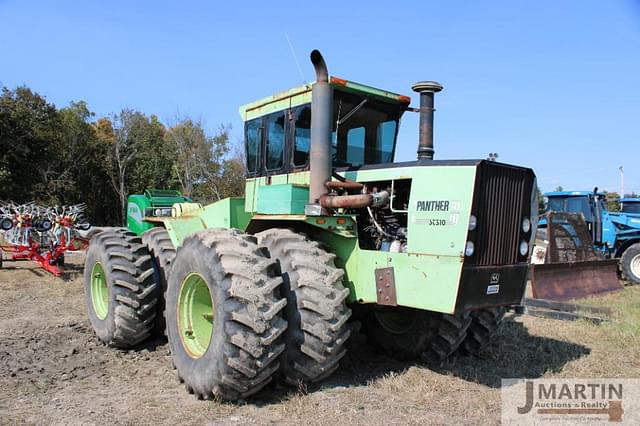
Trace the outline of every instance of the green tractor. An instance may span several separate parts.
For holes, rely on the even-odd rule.
[[[251,396],[273,380],[297,386],[317,382],[332,374],[347,351],[350,333],[358,323],[372,345],[393,356],[441,363],[455,353],[477,353],[492,337],[508,306],[519,305],[524,294],[537,207],[534,173],[530,169],[484,160],[433,160],[433,95],[443,87],[434,82],[419,82],[412,87],[420,96],[420,108],[411,108],[408,97],[330,76],[320,52],[311,52],[317,81],[244,106],[240,110],[245,126],[247,180],[244,198],[227,198],[202,207],[176,194],[150,192],[129,197],[128,229],[115,229],[96,236],[86,256],[85,289],[90,320],[98,337],[108,345],[124,348],[135,346],[151,336],[166,333],[178,377],[197,398],[236,400]],[[421,113],[417,161],[394,163],[399,120],[405,111]]]

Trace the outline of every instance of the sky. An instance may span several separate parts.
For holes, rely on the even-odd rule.
[[[566,190],[620,190],[620,165],[624,168],[625,192],[640,192],[640,0],[422,1],[325,1],[321,2],[267,1],[39,1],[0,0],[0,84],[12,88],[25,84],[59,107],[83,99],[98,116],[108,115],[127,107],[156,115],[167,124],[180,115],[202,120],[210,133],[225,123],[232,125],[232,140],[242,142],[242,125],[237,107],[314,79],[308,53],[317,48],[324,54],[330,74],[410,96],[417,107],[418,97],[409,87],[419,80],[438,80],[445,89],[436,95],[435,142],[436,159],[486,158],[490,152],[497,152],[500,161],[534,168],[543,192],[561,186]],[[405,113],[399,135],[396,161],[414,160],[417,143],[418,114]]]

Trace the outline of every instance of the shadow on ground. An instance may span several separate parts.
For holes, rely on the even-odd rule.
[[[442,365],[437,366],[416,362],[399,361],[377,353],[374,348],[367,344],[365,336],[358,333],[352,337],[351,348],[341,363],[341,367],[333,376],[317,385],[302,389],[278,388],[273,386],[258,394],[252,402],[258,405],[266,405],[300,392],[304,393],[317,391],[320,387],[325,388],[364,386],[391,373],[400,374],[412,367],[428,369],[440,374],[450,375],[472,382],[477,383],[493,388],[500,388],[501,378],[539,378],[547,373],[558,372],[568,363],[591,353],[588,347],[573,343],[530,334],[522,323],[507,318],[503,323],[494,340],[479,356],[465,356],[453,357]]]
[[[462,379],[478,383],[494,388],[500,388],[502,378],[538,378],[548,373],[555,373],[561,371],[566,364],[590,354],[592,349],[582,345],[541,336],[530,335],[523,323],[514,321],[512,316],[504,321],[493,343],[481,353],[480,357],[466,356],[453,359],[441,366],[432,368],[436,372],[453,375]]]

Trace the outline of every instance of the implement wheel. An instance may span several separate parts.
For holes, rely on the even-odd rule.
[[[281,315],[287,301],[280,296],[282,280],[279,275],[276,262],[268,258],[267,251],[256,244],[256,238],[235,230],[216,228],[202,231],[186,239],[178,250],[171,269],[166,296],[167,318],[167,333],[173,360],[179,377],[185,384],[187,391],[196,395],[198,399],[211,399],[215,396],[227,400],[237,400],[255,393],[267,384],[279,367],[279,357],[285,346],[281,338],[288,325]]]
[[[170,269],[173,261],[176,255],[176,250],[165,228],[161,227],[155,227],[145,232],[142,236],[142,241],[148,248],[153,260],[153,265],[157,275],[157,280],[160,285],[161,291],[160,297],[158,303],[157,330],[157,334],[162,335],[166,335],[166,316],[165,297]]]
[[[301,383],[311,383],[319,381],[327,377],[339,367],[339,362],[346,352],[345,344],[350,336],[350,330],[346,325],[352,311],[346,306],[345,301],[350,291],[342,285],[344,271],[334,265],[335,256],[323,249],[319,243],[289,229],[271,229],[257,234],[259,243],[268,248],[272,258],[278,260],[284,282],[283,288],[287,301],[285,316],[289,324],[286,336],[286,348],[281,365],[281,372],[286,383],[296,386]]]
[[[151,259],[146,247],[136,235],[125,230],[110,230],[94,238],[86,256],[84,275],[85,298],[90,322],[99,339],[110,346],[128,348],[136,345],[148,338],[153,332],[156,315],[156,307],[158,296],[158,286],[155,280]]]

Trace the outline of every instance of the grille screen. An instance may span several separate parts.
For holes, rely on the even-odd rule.
[[[518,263],[519,244],[522,238],[521,223],[524,216],[530,217],[531,211],[531,194],[533,183],[533,175],[529,169],[519,168],[491,162],[484,162],[479,166],[474,204],[478,222],[475,239],[476,249],[475,263],[479,265],[501,265]]]

